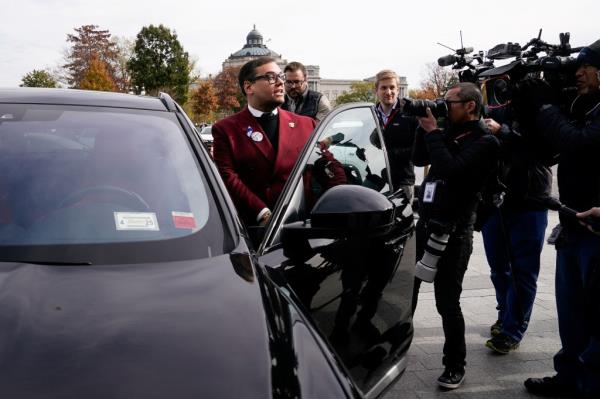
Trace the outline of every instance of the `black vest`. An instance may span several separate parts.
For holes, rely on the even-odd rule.
[[[308,91],[306,97],[300,105],[300,111],[296,110],[294,113],[311,117],[311,118],[315,119],[318,112],[318,107],[322,94],[313,90],[307,89]],[[281,108],[285,110],[290,111],[290,105],[291,99],[287,94],[285,97],[285,101]]]

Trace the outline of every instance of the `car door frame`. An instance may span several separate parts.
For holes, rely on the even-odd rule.
[[[374,104],[365,102],[359,102],[345,104],[336,108],[331,112],[316,127],[298,159],[274,209],[272,218],[266,229],[264,236],[256,252],[259,262],[265,266],[280,264],[287,259],[284,255],[281,243],[273,243],[278,231],[283,224],[283,219],[304,172],[305,167],[309,160],[311,152],[315,150],[317,141],[323,131],[336,116],[351,109],[362,108],[369,108],[375,124],[385,160],[387,180],[390,191],[383,194],[390,200],[397,195],[396,189],[392,183],[388,153],[384,142],[383,135],[376,113]],[[404,371],[407,365],[407,357],[403,356],[395,363],[377,383],[365,392],[352,381],[353,385],[367,398],[379,397]],[[343,362],[338,358],[337,364],[345,369]],[[310,322],[316,330],[320,330],[310,318]],[[351,373],[346,370],[349,379]]]
[[[278,248],[278,244],[272,244],[278,230],[282,225],[285,213],[299,181],[302,178],[305,166],[308,162],[312,152],[315,148],[318,139],[323,131],[336,116],[351,109],[364,108],[369,108],[373,117],[384,156],[386,167],[387,182],[391,192],[385,196],[390,198],[395,189],[392,184],[388,154],[385,145],[381,128],[378,122],[374,104],[366,102],[354,102],[341,105],[333,110],[317,125],[296,162],[288,180],[274,208],[272,218],[267,226],[262,240],[256,251],[258,256],[263,256]]]

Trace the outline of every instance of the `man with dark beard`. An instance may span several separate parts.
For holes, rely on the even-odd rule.
[[[554,356],[554,366],[557,374],[551,377],[530,378],[525,381],[525,386],[530,393],[542,396],[565,396],[600,397],[600,333],[598,326],[598,276],[600,272],[600,237],[581,224],[578,219],[561,216],[562,231],[555,242],[557,252],[556,267],[556,300],[562,349]],[[533,125],[560,153],[557,172],[560,200],[567,207],[581,212],[600,205],[600,39],[589,46],[583,48],[579,54],[576,75],[578,95],[569,108],[569,117],[564,116],[559,108],[545,103],[543,82],[534,80],[523,85],[523,99],[520,103],[533,113]],[[594,297],[596,311],[590,311],[590,297]]]

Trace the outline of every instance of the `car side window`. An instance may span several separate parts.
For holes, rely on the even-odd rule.
[[[320,128],[320,132],[316,142],[303,169],[302,180],[297,183],[283,217],[283,223],[288,223],[309,218],[313,206],[323,193],[332,187],[343,184],[361,185],[383,193],[390,192],[390,187],[385,155],[375,117],[371,107],[363,106],[342,111]],[[273,244],[279,243],[279,234],[277,232]]]
[[[361,185],[382,192],[389,191],[386,162],[376,122],[370,107],[349,109],[336,115],[326,126],[319,136],[316,147],[311,156],[305,170],[305,176],[312,167],[313,178],[312,185],[313,193],[318,197],[330,187],[340,184],[346,184]]]

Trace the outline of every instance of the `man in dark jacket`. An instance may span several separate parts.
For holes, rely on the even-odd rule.
[[[308,88],[307,75],[306,70],[304,65],[298,62],[291,62],[283,69],[286,76],[285,85],[286,96],[282,109],[301,115],[308,116],[319,122],[330,112],[332,108],[327,98],[318,92]]]
[[[394,190],[402,189],[410,200],[413,196],[413,187],[415,183],[414,166],[412,160],[412,155],[417,125],[416,117],[403,115],[402,102],[399,98],[399,77],[393,70],[383,70],[376,74],[375,89],[377,100],[376,111],[388,153],[392,182]]]
[[[576,219],[561,215],[562,231],[555,244],[557,250],[556,273],[556,300],[562,349],[554,356],[554,366],[557,374],[551,377],[527,379],[524,384],[530,393],[545,396],[571,396],[600,397],[600,337],[594,334],[592,326],[597,325],[597,320],[591,319],[585,299],[589,295],[591,282],[597,278],[600,259],[600,236],[593,234]],[[539,84],[529,85],[526,93],[529,101],[523,101],[524,105],[533,104],[535,126],[560,152],[558,167],[558,183],[561,202],[568,207],[581,211],[600,205],[600,39],[590,46],[583,48],[578,57],[579,66],[576,72],[578,95],[571,105],[569,118],[565,117],[557,107],[544,104],[544,97],[539,95],[542,91]]]
[[[472,235],[479,195],[485,182],[494,171],[497,163],[499,142],[486,128],[480,117],[483,99],[478,87],[471,83],[460,83],[448,91],[445,98],[448,109],[447,128],[443,131],[438,129],[436,120],[428,108],[426,118],[418,118],[420,126],[415,144],[414,161],[417,166],[431,165],[419,194],[419,221],[417,225],[417,259],[423,260],[426,242],[429,250],[431,244],[429,239],[432,234],[451,233],[437,264],[437,273],[433,282],[437,309],[442,318],[445,341],[443,349],[445,371],[438,379],[438,385],[448,389],[458,388],[464,379],[466,361],[465,326],[459,302],[463,279],[472,250]],[[413,298],[413,313],[415,309],[421,280],[416,277]]]
[[[498,314],[497,321],[491,327],[492,338],[485,343],[487,347],[500,354],[506,354],[518,347],[528,326],[537,290],[537,281],[540,268],[540,257],[543,246],[548,214],[540,199],[550,196],[552,175],[549,167],[542,162],[542,156],[536,155],[539,144],[527,136],[522,136],[506,124],[501,125],[493,119],[485,119],[487,126],[501,142],[501,159],[498,175],[499,181],[505,185],[506,196],[501,208],[494,208],[482,229],[482,233],[486,256],[491,270],[491,277],[496,293]]]

